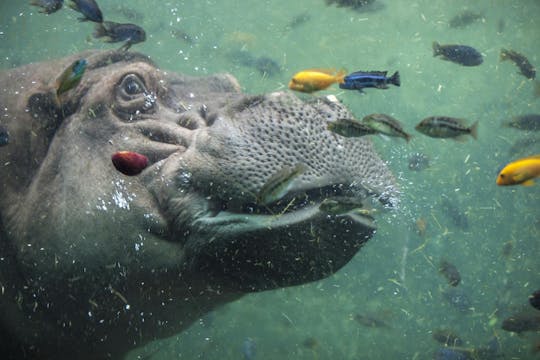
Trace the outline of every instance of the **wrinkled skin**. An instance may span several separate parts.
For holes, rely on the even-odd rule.
[[[132,53],[89,52],[51,62],[32,64],[0,74],[1,123],[10,131],[10,143],[0,148],[0,253],[0,345],[12,358],[118,358],[134,347],[180,332],[208,311],[250,292],[300,284],[327,277],[345,265],[376,230],[372,222],[322,213],[317,207],[326,196],[335,195],[374,198],[389,205],[395,202],[397,193],[392,175],[375,153],[368,139],[343,139],[326,131],[326,121],[352,116],[341,104],[315,98],[307,103],[286,92],[258,96],[243,96],[235,79],[228,74],[194,78],[158,70],[146,56]],[[256,204],[256,193],[278,169],[301,162],[308,168],[294,183],[284,199],[264,207]],[[121,150],[135,151],[148,156],[151,165],[135,178],[123,175],[112,166],[111,155]],[[59,74],[76,59],[85,57],[89,63],[80,85],[55,99],[53,84]]]

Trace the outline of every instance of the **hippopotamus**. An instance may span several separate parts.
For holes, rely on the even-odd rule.
[[[134,347],[181,332],[205,314],[248,293],[307,283],[330,276],[348,263],[375,232],[376,211],[336,214],[321,211],[320,205],[325,199],[338,196],[352,198],[384,209],[396,205],[400,194],[394,177],[368,138],[345,138],[327,131],[327,122],[354,116],[334,97],[314,97],[302,99],[287,91],[256,95],[244,94],[237,80],[229,73],[197,77],[161,70],[150,57],[136,52],[88,51],[56,60],[29,64],[0,73],[1,124],[8,136],[0,148],[0,340],[4,358],[120,358]],[[289,183],[285,193],[264,206],[256,200],[262,188],[282,167],[303,163],[306,169]],[[110,157],[121,150],[144,155],[149,163],[137,176],[127,176],[116,169]],[[54,82],[77,59],[85,59],[88,64],[79,84],[58,95]]]

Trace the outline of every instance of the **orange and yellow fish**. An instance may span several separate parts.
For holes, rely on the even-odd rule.
[[[500,171],[496,181],[497,185],[520,185],[529,186],[534,184],[533,179],[540,176],[540,154],[519,159],[508,164]]]
[[[331,85],[335,83],[343,83],[346,72],[345,70],[336,71],[335,69],[309,69],[307,70],[301,71],[295,74],[290,81],[288,87],[292,90],[308,93],[326,89]]]

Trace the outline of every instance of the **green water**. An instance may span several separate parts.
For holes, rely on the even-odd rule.
[[[514,64],[498,62],[500,48],[510,48],[526,54],[531,62],[540,67],[540,1],[519,1],[441,1],[377,1],[385,6],[377,11],[359,13],[346,8],[327,7],[322,0],[168,1],[154,2],[135,0],[121,4],[142,14],[143,19],[136,22],[147,30],[147,41],[131,48],[150,55],[162,68],[194,75],[229,72],[238,78],[247,94],[284,90],[292,74],[305,68],[330,67],[354,70],[399,70],[403,86],[382,90],[368,89],[365,95],[332,88],[322,94],[334,93],[359,117],[378,111],[396,116],[415,137],[408,145],[400,139],[375,138],[374,143],[395,173],[403,193],[401,208],[378,218],[378,232],[346,267],[326,280],[303,286],[250,295],[215,311],[183,333],[133,351],[129,358],[151,354],[153,359],[242,359],[241,343],[249,336],[256,344],[256,359],[431,359],[438,345],[431,337],[431,330],[450,327],[464,339],[468,348],[484,345],[495,335],[500,339],[506,359],[539,358],[531,353],[532,344],[539,341],[539,334],[529,333],[519,337],[499,329],[502,319],[513,310],[526,306],[527,296],[540,287],[540,186],[503,188],[494,185],[498,167],[511,159],[507,149],[525,133],[500,127],[502,121],[514,115],[540,112],[540,99],[533,96],[533,83],[519,74]],[[0,7],[0,67],[8,68],[35,61],[57,58],[86,49],[107,49],[119,47],[88,38],[94,26],[76,21],[78,14],[68,8],[49,16],[39,14],[24,1],[3,1]],[[414,124],[430,115],[447,115],[480,121],[478,140],[463,143],[432,139],[413,131]],[[442,256],[456,265],[463,276],[460,286],[470,296],[475,311],[465,315],[444,301],[440,291],[448,286],[436,269]],[[482,66],[467,68],[432,57],[431,42],[471,44],[484,54]],[[283,70],[276,76],[262,76],[257,70],[233,63],[228,55],[232,49],[242,49],[256,56],[271,56]],[[483,14],[485,19],[462,29],[449,29],[448,19],[466,8]],[[443,193],[468,219],[468,229],[454,225],[440,205]],[[431,157],[432,167],[421,172],[411,172],[407,166],[409,154],[420,151]],[[130,21],[118,9],[118,2],[98,1],[106,19],[123,22]],[[355,314],[372,314],[386,321],[388,328],[366,328],[353,319]],[[192,45],[170,35],[172,29],[181,29],[196,39]],[[307,12],[310,20],[292,29],[287,26],[294,17]],[[414,224],[420,217],[427,221],[426,236],[417,235]],[[510,241],[514,246],[509,256],[501,256],[503,245]],[[540,153],[538,143],[525,154]],[[317,345],[307,347],[304,340],[314,338]]]

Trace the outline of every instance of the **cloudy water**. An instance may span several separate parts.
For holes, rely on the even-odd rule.
[[[123,1],[97,0],[106,20],[134,23],[145,29],[146,41],[132,45],[131,50],[147,54],[163,69],[195,76],[227,71],[236,77],[247,94],[285,90],[292,75],[301,70],[315,68],[399,72],[402,86],[385,89],[367,88],[362,93],[333,86],[317,94],[334,94],[359,119],[371,113],[384,113],[398,119],[412,138],[410,142],[373,135],[374,144],[397,177],[402,196],[399,208],[377,216],[378,232],[344,268],[327,279],[306,285],[252,294],[211,312],[184,332],[131,351],[128,359],[432,359],[440,345],[431,336],[437,329],[450,329],[460,337],[468,350],[486,348],[495,336],[501,347],[494,352],[506,359],[530,359],[538,356],[539,332],[528,332],[520,336],[500,329],[502,321],[512,313],[528,306],[527,297],[540,287],[540,185],[499,187],[495,182],[499,168],[517,157],[540,154],[539,142],[526,143],[517,156],[508,151],[518,140],[538,134],[500,126],[513,116],[540,113],[540,99],[535,92],[535,81],[523,76],[514,62],[498,60],[502,47],[524,54],[533,66],[540,66],[540,2],[536,0],[498,1],[403,1],[375,0],[369,7],[356,10],[326,4],[324,0]],[[54,59],[89,49],[117,49],[122,43],[108,44],[92,37],[94,23],[77,21],[80,14],[66,7],[48,16],[24,1],[2,1],[0,8],[0,68],[8,69],[32,62]],[[428,137],[414,130],[415,125],[429,116],[447,116],[465,119],[468,126],[478,120],[478,140],[469,137],[464,141]],[[482,65],[465,66],[433,56],[432,42],[472,46],[484,56]],[[458,268],[462,280],[456,288],[465,297],[448,301],[446,280],[438,271],[442,258]],[[429,157],[429,166],[419,172],[409,169],[409,158],[419,152]],[[116,198],[106,200],[128,210],[130,200],[119,185]],[[369,326],[357,319],[375,318],[386,326]],[[307,99],[314,95],[298,94]]]

